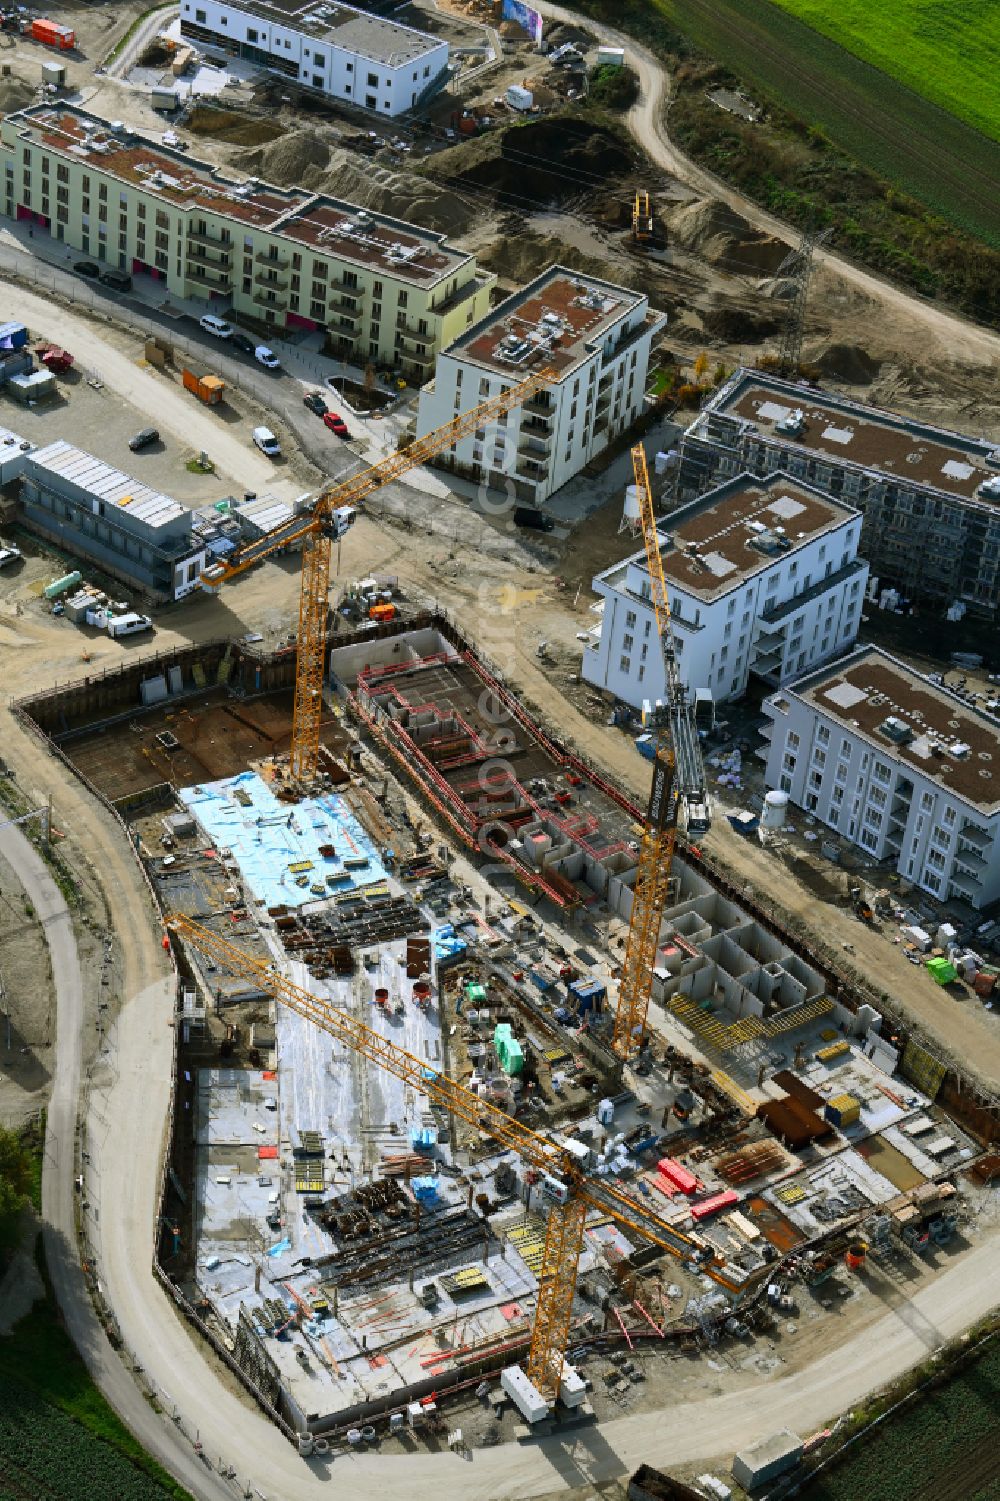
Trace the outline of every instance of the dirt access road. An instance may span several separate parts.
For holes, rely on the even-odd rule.
[[[829,282],[845,284],[873,305],[881,341],[912,351],[920,350],[921,363],[953,365],[959,362],[995,369],[1000,356],[1000,335],[978,326],[956,314],[918,298],[823,247],[815,253],[815,262],[829,273]],[[579,14],[543,0],[536,0],[536,7],[543,16],[595,32],[603,44],[623,47],[640,80],[640,96],[625,118],[629,130],[654,164],[677,177],[700,195],[719,200],[763,233],[789,241],[789,227],[687,157],[669,138],[667,109],[670,93],[670,81],[662,61],[629,34],[591,25]]]

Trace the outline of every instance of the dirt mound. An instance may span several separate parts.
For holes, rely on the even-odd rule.
[[[685,248],[696,252],[713,264],[747,275],[769,276],[775,272],[788,253],[789,247],[779,239],[755,232],[747,221],[722,202],[709,199],[683,205],[667,217],[672,236]]]
[[[466,233],[481,217],[476,204],[466,201],[446,187],[418,175],[406,177],[343,150],[331,149],[311,131],[294,131],[255,151],[235,153],[229,164],[238,171],[284,187],[299,187],[426,227],[450,237]]]
[[[232,164],[241,171],[281,186],[302,186],[305,174],[311,169],[325,170],[330,160],[329,148],[313,133],[305,129],[284,134],[255,150],[242,153],[232,159]]]
[[[516,233],[500,235],[493,244],[477,255],[478,262],[483,268],[496,272],[499,277],[522,285],[557,263],[586,275],[638,288],[642,280],[642,270],[634,271],[618,262],[610,263],[586,254],[558,237],[538,234],[520,227]]]
[[[753,234],[750,224],[719,200],[707,199],[685,204],[667,216],[673,237],[686,248],[698,251],[708,242],[718,239],[740,242],[751,238]]]
[[[778,331],[781,321],[775,310],[757,305],[750,307],[742,303],[733,301],[719,301],[702,314],[705,330],[728,343],[753,343],[769,337]]]
[[[632,173],[637,162],[628,146],[610,131],[581,120],[556,116],[485,136],[478,141],[440,153],[433,162],[434,175],[487,188],[517,201],[529,198],[540,203],[554,203],[607,190],[609,184],[617,184]]]
[[[36,94],[35,88],[23,79],[16,76],[0,78],[0,114],[6,114],[25,108],[35,100]]]
[[[812,360],[825,376],[855,385],[869,385],[879,373],[881,363],[871,357],[858,345],[836,343],[828,346]]]

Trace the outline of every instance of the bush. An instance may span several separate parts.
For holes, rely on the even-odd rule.
[[[605,64],[595,68],[590,75],[589,97],[594,102],[613,111],[624,112],[637,100],[639,90],[637,74],[626,65]]]
[[[13,1131],[0,1126],[0,1249],[9,1247],[16,1239],[20,1213],[31,1197],[34,1181],[33,1163],[30,1147]]]

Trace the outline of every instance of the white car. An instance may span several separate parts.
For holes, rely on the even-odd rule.
[[[253,442],[266,456],[274,458],[280,456],[281,452],[280,444],[271,430],[265,426],[258,426],[253,429],[252,436]]]
[[[220,339],[230,339],[233,334],[233,328],[231,324],[214,315],[208,314],[201,317],[199,321],[200,327],[205,331]]]
[[[269,370],[279,370],[281,366],[280,360],[268,346],[262,345],[256,347],[254,353],[256,361]]]

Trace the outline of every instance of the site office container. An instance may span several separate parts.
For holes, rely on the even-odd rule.
[[[186,368],[182,371],[182,380],[183,386],[194,394],[205,404],[213,405],[221,402],[226,383],[221,378],[210,375],[199,377]]]
[[[75,33],[72,29],[61,24],[44,18],[38,18],[31,21],[30,34],[33,39],[61,50],[72,50],[76,44]]]

